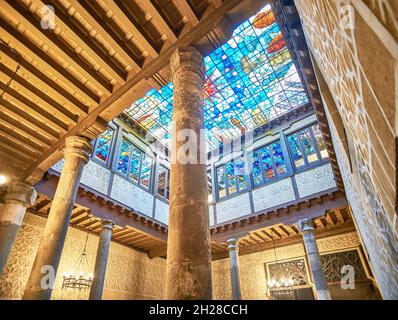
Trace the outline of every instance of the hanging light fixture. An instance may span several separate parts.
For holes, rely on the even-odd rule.
[[[62,289],[68,289],[79,290],[79,291],[83,290],[87,290],[91,287],[93,279],[93,273],[85,272],[89,267],[88,259],[87,254],[87,246],[89,233],[89,229],[86,236],[84,248],[75,265],[75,269],[72,271],[63,273],[63,278]]]
[[[287,276],[283,276],[283,270],[277,274],[282,274],[282,277],[278,278],[270,278],[267,284],[268,289],[269,293],[268,295],[271,299],[278,300],[288,300],[295,299],[295,292],[294,287],[295,283],[294,279]],[[273,247],[274,254],[275,264],[277,268],[283,268],[278,262],[275,243],[274,244],[273,230],[271,229],[271,236]]]

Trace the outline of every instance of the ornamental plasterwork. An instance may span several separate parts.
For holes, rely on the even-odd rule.
[[[365,247],[371,258],[372,268],[377,282],[384,297],[388,299],[398,299],[398,294],[398,240],[385,205],[380,197],[381,190],[377,189],[375,179],[372,175],[372,142],[370,138],[368,124],[369,119],[364,105],[363,82],[369,83],[359,62],[355,36],[358,31],[346,24],[346,17],[342,16],[341,8],[351,4],[350,0],[342,1],[295,0],[303,24],[303,28],[315,58],[327,82],[349,136],[352,140],[353,156],[357,165],[357,172],[351,173],[342,147],[334,135],[336,153],[340,166],[348,200],[352,208],[354,218],[362,236]],[[386,23],[388,19],[386,13],[386,4],[391,7],[396,5],[391,1],[366,1],[367,6]],[[371,87],[371,94],[375,99],[376,105],[371,107],[383,110]],[[368,37],[375,36],[369,33]]]
[[[333,283],[340,282],[342,277],[341,270],[343,266],[350,266],[354,268],[355,281],[367,280],[367,276],[360,257],[357,250],[349,250],[349,251],[333,253],[329,254],[321,255],[321,261],[325,276],[328,282]]]
[[[115,297],[124,296],[151,299],[155,298],[162,299],[164,290],[165,260],[160,258],[150,260],[144,252],[139,252],[132,249],[112,242],[111,246],[105,282],[105,291],[112,290]],[[21,299],[40,242],[46,219],[28,213],[18,234],[4,271],[0,278],[0,299]],[[73,228],[69,228],[62,255],[52,297],[54,299],[88,299],[88,291],[66,291],[61,289],[63,272],[73,271],[77,260],[83,249],[86,233]],[[90,234],[88,242],[88,260],[89,264],[87,272],[93,271],[98,243],[98,237]]]
[[[359,246],[360,244],[360,240],[357,233],[355,232],[350,232],[352,233],[348,233],[331,237],[324,238],[317,240],[317,242],[318,248],[321,253],[324,252],[334,251],[341,250],[348,248],[354,248]]]
[[[308,276],[306,266],[304,259],[295,259],[297,260],[292,260],[281,262],[275,263],[271,263],[267,264],[268,272],[270,279],[278,279],[286,278],[294,280],[294,286],[303,286],[309,284]]]

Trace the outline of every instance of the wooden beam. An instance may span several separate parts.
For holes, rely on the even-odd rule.
[[[31,65],[27,69],[26,63],[21,62],[21,66],[16,75],[17,76],[16,81],[22,83],[24,78],[24,85],[27,85],[30,89],[33,85],[38,90],[49,97],[54,101],[63,106],[64,106],[64,111],[76,121],[78,119],[75,115],[79,116],[88,115],[88,106],[83,103],[69,92],[50,79],[41,72],[40,72]],[[0,44],[0,50],[6,53],[6,54],[0,56],[1,66],[1,70],[10,77],[14,73],[19,63],[11,57],[12,53],[8,47],[1,43]],[[31,91],[35,90],[29,89]]]
[[[8,133],[1,129],[0,130],[0,137],[2,142],[5,143],[9,144],[22,151],[26,152],[28,156],[29,155],[34,158],[37,158],[40,154],[41,153],[37,148],[33,147],[29,144],[20,139],[16,138],[12,135]]]
[[[0,110],[0,118],[2,119],[11,125],[15,127],[21,128],[27,134],[36,138],[43,142],[47,145],[51,145],[56,142],[56,139],[34,123],[31,122],[23,118],[11,111],[7,109],[2,102],[5,101],[0,99],[0,104],[2,107]]]
[[[20,28],[17,30],[22,30],[22,36],[29,38],[34,37],[41,42],[40,50],[44,50],[45,47],[49,47],[49,53],[55,55],[67,65],[66,69],[72,68],[80,74],[81,79],[85,78],[99,90],[95,93],[99,96],[104,94],[108,94],[112,92],[112,85],[105,80],[101,74],[97,73],[93,66],[89,66],[85,60],[83,60],[81,56],[67,46],[49,29],[44,32],[40,25],[40,18],[34,14],[18,2],[14,0],[6,0],[2,2],[2,9],[0,12],[1,17],[14,28]],[[36,47],[38,44],[36,41]]]
[[[158,29],[159,32],[164,34],[171,42],[175,42],[177,40],[177,36],[176,35],[169,24],[167,22],[162,16],[160,12],[158,10],[150,0],[135,0],[136,4],[148,13],[152,17],[154,25],[156,25]]]
[[[144,49],[148,55],[154,58],[159,54],[133,22],[128,18],[121,8],[121,6],[124,4],[120,2],[116,2],[113,0],[109,0],[105,2],[105,3],[109,10],[113,13],[115,18],[119,20],[123,26],[127,29],[132,36],[132,38],[136,40]]]
[[[336,215],[337,218],[340,223],[344,223],[345,221],[341,212],[340,209],[336,209],[335,211]]]
[[[132,89],[137,85],[141,84],[141,81],[150,77],[154,74],[168,65],[171,56],[177,48],[187,46],[197,42],[210,31],[217,27],[226,14],[238,5],[244,5],[246,1],[236,0],[229,0],[211,13],[197,25],[169,47],[162,52],[162,55],[157,57],[146,66],[132,78],[126,81],[126,83],[116,90],[110,97],[106,99],[85,118],[77,125],[73,128],[56,144],[47,151],[34,163],[24,172],[24,179],[29,180],[31,174],[35,172],[36,168],[41,166],[53,153],[63,147],[66,138],[71,135],[81,134],[85,129],[95,122],[100,115],[111,109],[115,112],[123,110],[126,106],[125,102],[131,101],[131,96],[137,93]]]
[[[0,37],[22,56],[21,66],[31,71],[34,69],[38,76],[44,75],[57,85],[59,87],[67,89],[66,91],[71,93],[75,97],[95,107],[100,101],[100,97],[90,89],[85,86],[83,82],[74,75],[65,70],[64,66],[41,50],[27,38],[23,37],[18,31],[7,25],[5,21],[0,18]]]
[[[36,103],[29,98],[24,95],[23,87],[16,85],[14,82],[7,88],[6,82],[10,79],[2,77],[0,73],[0,89],[3,90],[7,89],[6,94],[3,95],[3,99],[9,101],[15,105],[20,106],[25,109],[29,109],[33,111],[32,114],[33,114],[53,128],[55,130],[62,133],[66,133],[68,128],[68,123],[64,122],[55,116],[43,106]],[[14,99],[10,99],[11,95]]]
[[[108,33],[103,27],[101,23],[95,19],[92,14],[90,14],[80,2],[76,0],[71,0],[70,5],[67,9],[70,14],[76,17],[76,13],[81,16],[106,43],[108,45],[114,50],[116,55],[117,55],[128,65],[129,69],[125,70],[128,72],[132,70],[137,73],[141,68],[131,56],[131,55],[120,46],[119,42],[115,40],[113,36]],[[52,4],[56,5],[56,1],[51,0]],[[71,13],[71,9],[77,10],[73,13]]]
[[[0,130],[1,130],[20,140],[41,152],[49,148],[49,144],[46,143],[42,140],[37,138],[36,134],[31,134],[24,130],[14,124],[14,125],[0,118]]]
[[[273,249],[274,247],[278,248],[292,245],[302,243],[302,235],[296,235],[294,236],[287,237],[277,240],[275,240],[274,243],[270,242],[267,242],[250,246],[242,247],[239,251],[239,255],[244,255]],[[315,232],[316,239],[321,239],[323,238],[335,236],[335,235],[348,233],[356,231],[355,227],[353,223],[349,223],[344,225],[334,226],[327,229],[323,229]],[[213,254],[213,261],[216,260],[228,258],[228,252],[221,252]]]
[[[7,157],[8,161],[4,161],[4,163],[9,163],[9,165],[14,166],[18,163],[22,168],[22,169],[27,167],[29,162],[37,160],[36,159],[36,158],[27,154],[22,150],[18,147],[14,147],[2,138],[0,136],[0,146],[3,150],[1,156],[3,157]],[[18,157],[15,156],[18,155]]]
[[[334,194],[334,200],[325,197],[325,198],[321,205],[315,198],[310,201],[311,205],[305,209],[298,209],[293,207],[289,207],[289,214],[287,215],[272,216],[271,218],[251,224],[247,224],[238,228],[241,233],[255,231],[259,229],[273,226],[281,224],[288,225],[296,224],[300,220],[307,218],[314,219],[318,218],[323,215],[328,210],[345,207],[347,203],[344,193],[337,191]],[[224,232],[218,232],[212,235],[212,238],[220,242],[224,242],[238,230],[229,230]],[[266,231],[262,230],[263,234]]]
[[[185,22],[190,22],[192,26],[198,25],[199,21],[199,20],[194,11],[190,5],[187,0],[172,0],[172,2],[177,9],[181,14],[182,15]]]
[[[335,225],[335,224],[331,216],[330,217],[330,212],[328,212],[325,214],[325,218],[328,224],[332,226]]]

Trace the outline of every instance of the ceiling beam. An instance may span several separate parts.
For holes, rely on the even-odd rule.
[[[87,85],[87,81],[89,82],[97,88],[96,94],[99,96],[112,93],[112,85],[99,73],[95,70],[93,66],[88,64],[85,59],[84,59],[67,45],[50,29],[43,30],[40,25],[40,19],[34,14],[27,8],[16,1],[7,0],[2,2],[2,9],[0,12],[0,16],[15,29],[19,30],[22,36],[33,39],[33,37],[40,41],[41,45],[36,42],[35,45],[38,46],[39,50],[45,51],[50,55],[55,55],[66,64],[65,69],[69,71],[70,68],[79,73],[81,79],[87,79],[86,81],[82,81],[84,85]],[[59,23],[63,24],[60,20]]]
[[[136,4],[144,10],[152,17],[154,25],[157,26],[159,32],[166,36],[168,38],[164,40],[170,40],[168,41],[174,42],[178,39],[176,35],[170,26],[150,0],[135,0]]]
[[[64,146],[65,140],[68,136],[81,134],[84,130],[95,122],[103,113],[115,115],[121,112],[128,105],[128,101],[132,102],[137,93],[133,88],[140,85],[144,86],[148,84],[141,82],[149,78],[158,71],[168,66],[170,58],[177,48],[191,45],[197,42],[209,32],[218,26],[221,20],[233,9],[239,5],[243,6],[250,1],[233,0],[229,0],[212,12],[196,26],[183,35],[174,43],[169,47],[163,51],[161,55],[155,58],[131,79],[127,80],[125,84],[118,88],[111,96],[106,99],[85,118],[65,135],[54,145],[47,151],[34,163],[24,172],[24,177],[27,181],[31,180],[31,174],[34,174],[37,167],[39,167],[58,150]],[[261,5],[259,1],[258,6]]]
[[[7,83],[11,77],[13,80],[9,87],[12,87],[27,98],[34,102],[38,106],[39,106],[44,110],[50,113],[59,119],[59,120],[68,125],[73,124],[73,125],[77,124],[79,116],[70,111],[70,107],[62,105],[57,101],[53,99],[40,90],[34,85],[19,75],[17,74],[13,74],[14,72],[2,64],[0,62],[0,79],[3,83]]]
[[[49,112],[38,105],[33,101],[25,96],[20,92],[20,86],[16,85],[13,83],[7,88],[7,83],[8,79],[3,78],[0,73],[0,89],[4,91],[7,89],[5,94],[3,95],[3,99],[11,103],[15,106],[33,115],[55,130],[61,134],[65,134],[68,129],[68,124],[62,121]]]
[[[32,64],[28,63],[21,57],[22,59],[18,58],[11,50],[11,49],[2,43],[0,43],[0,50],[6,54],[0,56],[0,60],[2,65],[6,66],[8,70],[12,70],[14,72],[17,68],[19,63],[21,68],[18,70],[17,75],[25,79],[28,83],[33,84],[41,91],[62,105],[66,105],[68,110],[73,114],[82,115],[87,115],[89,107],[79,99],[78,99],[58,84],[49,78],[43,73],[33,66]]]
[[[285,237],[279,240],[275,240],[274,243],[268,242],[263,243],[249,246],[242,247],[239,251],[239,256],[273,249],[274,247],[276,248],[288,246],[296,244],[302,244],[302,235],[294,235],[296,236]],[[343,225],[335,226],[329,228],[316,231],[314,235],[316,239],[320,239],[337,235],[342,234],[348,233],[356,231],[355,227],[353,223]],[[212,254],[213,261],[228,258],[228,251]]]
[[[183,20],[185,20],[185,23],[188,22],[193,26],[197,25],[199,22],[199,20],[194,11],[191,7],[187,0],[172,0],[172,2],[177,9],[181,14],[183,16]]]
[[[92,27],[99,36],[105,40],[105,41],[115,52],[134,72],[138,72],[141,68],[126,50],[120,46],[119,42],[115,40],[113,36],[108,33],[104,28],[102,24],[93,17],[82,5],[78,0],[71,0],[69,8],[66,9],[70,10],[72,8],[76,10],[75,15],[77,13],[86,20],[88,24]],[[53,3],[56,1],[50,1]]]
[[[148,55],[154,58],[158,56],[159,54],[157,51],[137,27],[126,15],[120,7],[122,5],[121,1],[119,4],[113,0],[109,0],[104,3],[114,15],[129,31],[132,36],[132,38],[136,40],[142,47],[146,51]]]
[[[36,70],[39,70],[59,86],[68,89],[67,91],[70,92],[79,99],[79,97],[84,101],[92,106],[97,106],[100,101],[99,96],[89,88],[85,86],[83,82],[74,75],[65,70],[64,66],[50,56],[45,53],[28,39],[24,37],[17,31],[13,27],[9,26],[0,17],[0,37],[22,56],[21,64],[24,68],[29,69],[34,68],[31,66],[35,66]]]

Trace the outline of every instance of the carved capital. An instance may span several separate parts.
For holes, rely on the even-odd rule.
[[[102,225],[102,229],[113,230],[115,223],[111,220],[102,220],[101,225]]]
[[[5,200],[6,202],[11,200],[20,202],[25,206],[30,206],[34,204],[36,200],[37,196],[37,192],[36,192],[35,188],[28,184],[18,181],[12,181],[7,187],[7,193],[5,196]]]
[[[298,221],[297,226],[299,231],[304,234],[312,233],[315,231],[312,219],[305,219]]]
[[[92,146],[90,142],[87,138],[78,136],[73,136],[66,138],[66,140],[64,152],[64,157],[74,156],[82,158],[83,160],[87,163],[89,159],[89,155],[92,150]]]
[[[231,238],[226,241],[226,242],[228,246],[228,251],[237,251],[239,248],[238,244],[239,240],[236,238]]]
[[[196,48],[192,47],[185,47],[181,48],[178,48],[174,53],[171,58],[170,63],[173,81],[174,83],[174,76],[181,70],[185,71],[192,72],[200,76],[203,82],[205,74],[204,59],[202,55]]]

